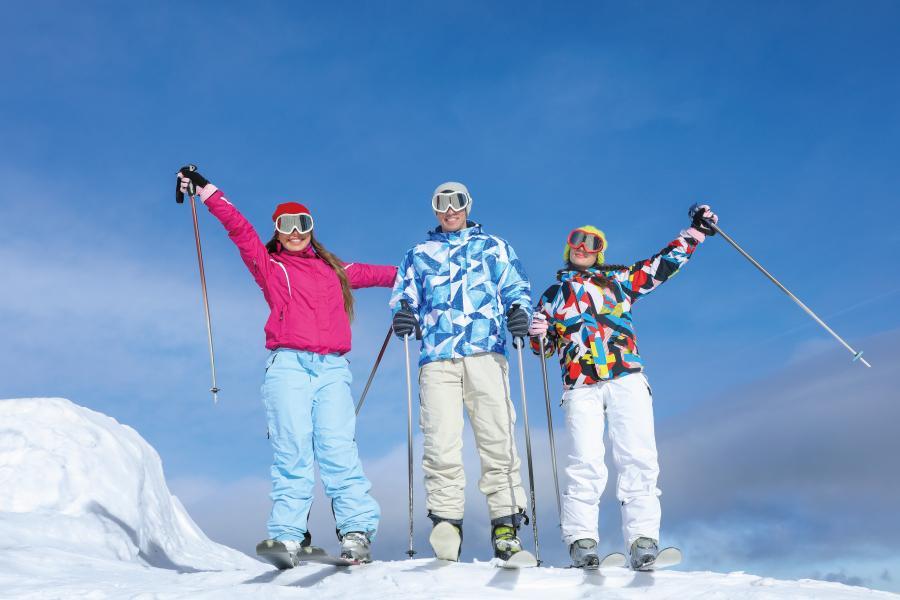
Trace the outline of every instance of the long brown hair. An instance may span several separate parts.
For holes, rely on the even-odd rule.
[[[352,322],[354,315],[354,299],[348,278],[342,262],[338,257],[329,251],[316,239],[314,234],[310,232],[310,243],[315,253],[331,267],[335,272],[341,285],[344,308],[349,320]],[[276,231],[266,246],[267,251],[271,254],[279,251],[282,247],[278,239],[278,232]]]

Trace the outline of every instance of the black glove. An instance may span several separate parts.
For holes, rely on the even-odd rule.
[[[176,189],[176,202],[183,203],[185,192],[194,195],[197,187],[205,187],[210,182],[198,172],[195,165],[186,165],[177,172]]]
[[[716,215],[712,211],[708,205],[696,203],[689,208],[689,216],[692,221],[692,226],[701,233],[707,236],[713,236],[717,233],[708,223],[716,223],[718,219]]]
[[[402,339],[406,336],[416,334],[416,339],[421,339],[418,320],[417,316],[405,301],[401,303],[402,308],[394,314],[392,324],[395,335]]]
[[[530,323],[528,315],[519,305],[515,305],[509,309],[506,315],[507,319],[507,328],[510,334],[515,338],[523,338],[527,336]]]

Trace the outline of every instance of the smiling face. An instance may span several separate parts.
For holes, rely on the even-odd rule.
[[[449,208],[446,212],[442,213],[435,211],[435,214],[443,232],[456,232],[466,227],[467,213],[465,210],[460,211],[456,211],[451,208]]]
[[[576,249],[570,249],[569,254],[569,261],[575,266],[584,268],[593,266],[597,260],[598,253],[593,253],[585,251],[584,249],[580,247]]]
[[[311,232],[308,232],[302,235],[296,228],[289,234],[278,232],[278,239],[284,249],[289,251],[296,252],[302,251],[309,245],[311,237]]]

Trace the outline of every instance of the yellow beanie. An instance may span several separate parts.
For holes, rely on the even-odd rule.
[[[585,225],[572,230],[581,230],[596,235],[601,238],[603,245],[603,250],[598,253],[596,264],[602,264],[604,261],[604,252],[607,248],[607,241],[604,232],[591,225]],[[567,240],[564,249],[564,261],[569,262],[570,250],[567,236]]]

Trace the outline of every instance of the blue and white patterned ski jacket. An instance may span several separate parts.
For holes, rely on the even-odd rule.
[[[459,358],[485,352],[493,352],[506,355],[505,313],[516,303],[531,316],[530,283],[512,247],[503,239],[483,232],[480,224],[469,222],[462,231],[445,233],[438,228],[429,232],[429,239],[409,250],[400,265],[390,301],[391,312],[396,313],[404,300],[418,315],[423,335],[419,366],[438,360]]]

